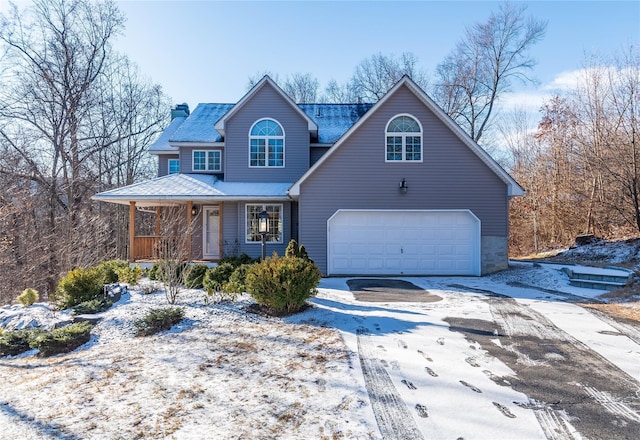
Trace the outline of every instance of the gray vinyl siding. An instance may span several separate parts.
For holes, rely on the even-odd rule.
[[[310,152],[310,166],[311,166],[317,162],[329,149],[329,147],[311,147]]]
[[[164,176],[168,174],[168,163],[169,159],[178,159],[180,155],[176,154],[175,155],[171,154],[173,155],[159,155],[158,158],[158,177],[160,177]]]
[[[327,220],[339,209],[470,209],[481,221],[481,235],[506,237],[508,230],[508,201],[506,184],[494,173],[406,88],[402,87],[379,108],[336,150],[301,185],[299,203],[300,220],[299,229],[300,242],[306,247],[310,256],[319,266],[322,272],[326,274],[327,262]],[[389,120],[397,114],[410,114],[419,120],[423,129],[423,163],[385,163],[385,129]],[[403,177],[407,180],[408,190],[404,195],[398,190]]]
[[[261,257],[261,242],[245,243],[246,219],[246,212],[245,208],[246,204],[260,203],[269,204],[282,204],[283,232],[283,242],[277,244],[267,242],[266,248],[266,252],[269,257],[274,250],[283,257],[289,241],[291,240],[292,211],[290,202],[225,202],[222,207],[222,216],[223,244],[222,248],[223,256],[237,256],[244,253],[254,258]]]
[[[226,121],[225,130],[225,180],[232,182],[294,182],[309,168],[309,151],[310,137],[307,122],[301,115],[268,84],[264,85],[238,112]],[[280,123],[285,133],[285,166],[281,168],[249,168],[249,130],[255,122],[264,118],[272,118]]]
[[[214,174],[219,175],[223,174],[225,167],[225,153],[224,149],[219,148],[203,147],[194,147],[181,147],[179,159],[180,159],[180,173],[191,173]],[[193,165],[193,151],[221,151],[221,172],[201,171],[195,171],[192,169]]]

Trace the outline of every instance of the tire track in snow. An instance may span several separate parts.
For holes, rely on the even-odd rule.
[[[358,329],[357,338],[358,352],[366,388],[370,398],[374,415],[383,438],[387,440],[417,440],[424,439],[406,405],[399,394],[387,372],[380,361],[375,356],[375,346],[366,330]],[[427,414],[426,407],[423,414]]]

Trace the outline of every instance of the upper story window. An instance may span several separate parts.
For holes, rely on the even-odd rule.
[[[386,162],[407,161],[422,162],[422,129],[418,121],[411,116],[407,115],[401,115],[393,118],[388,124],[386,130]]]
[[[249,167],[284,167],[284,147],[285,139],[284,132],[281,126],[277,121],[270,119],[262,119],[255,123],[250,130],[249,141]]]
[[[195,171],[215,171],[213,172],[221,171],[221,151],[217,150],[209,151],[199,151],[195,150],[197,151],[193,151],[193,157],[192,170]]]
[[[180,164],[179,159],[168,159],[168,174],[175,174],[179,173],[180,169]]]

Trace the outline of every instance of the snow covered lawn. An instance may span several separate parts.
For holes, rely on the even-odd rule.
[[[427,303],[377,303],[356,301],[343,278],[323,279],[310,308],[289,318],[268,318],[245,312],[249,298],[230,304],[204,304],[202,291],[192,290],[180,294],[179,305],[185,308],[187,319],[167,332],[145,338],[134,338],[133,321],[166,301],[162,292],[150,295],[133,292],[103,314],[103,320],[93,329],[93,340],[73,353],[42,359],[32,356],[0,359],[0,438],[132,439],[137,438],[204,439],[362,439],[403,438],[376,409],[377,398],[366,393],[372,387],[395,400],[403,425],[426,438],[505,439],[581,438],[592,432],[581,433],[574,425],[580,421],[565,412],[538,401],[512,386],[529,372],[556,368],[554,362],[565,362],[557,352],[546,353],[542,360],[524,355],[515,338],[541,338],[551,344],[573,340],[620,370],[626,384],[640,383],[640,342],[622,335],[623,327],[613,326],[580,306],[564,302],[569,296],[595,296],[603,292],[570,287],[566,275],[550,265],[515,264],[507,271],[486,277],[437,277],[404,279],[443,299]],[[640,426],[640,402],[609,403],[608,394],[594,384],[587,386],[569,381],[555,386],[583,390],[615,422],[613,434]],[[492,354],[499,349],[516,359],[510,366]],[[595,420],[596,426],[612,422]]]

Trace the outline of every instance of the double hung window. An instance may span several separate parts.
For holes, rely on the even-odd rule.
[[[217,150],[209,151],[199,151],[195,150],[197,151],[193,151],[193,165],[192,167],[193,171],[221,171],[221,151]]]

